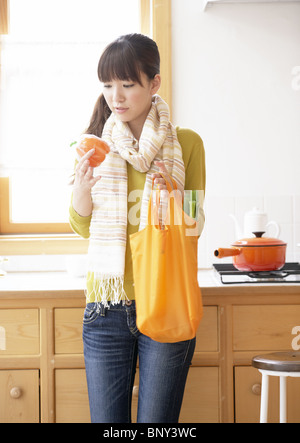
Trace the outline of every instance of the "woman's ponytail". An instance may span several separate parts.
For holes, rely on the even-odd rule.
[[[111,114],[111,111],[102,93],[97,100],[93,111],[92,117],[91,117],[89,126],[86,130],[85,133],[90,134],[97,135],[95,136],[101,137],[105,123]]]

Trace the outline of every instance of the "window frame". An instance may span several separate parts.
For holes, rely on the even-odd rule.
[[[3,35],[8,33],[9,29],[9,5],[8,0],[0,0],[0,35]]]
[[[53,254],[86,253],[88,245],[88,240],[83,239],[74,233],[68,223],[13,223],[10,218],[10,190],[9,177],[0,177],[0,243],[1,255],[38,254],[42,253]],[[157,42],[161,56],[161,67],[162,85],[160,91],[160,95],[167,101],[172,112],[172,62],[171,57],[172,53],[171,42],[171,0],[139,0],[140,4],[140,32],[151,37]],[[7,33],[9,25],[8,20],[8,7],[2,10],[2,5],[8,6],[7,0],[0,0],[1,10],[7,13],[0,16],[0,25],[1,33]],[[0,63],[1,61],[1,39],[0,41]]]

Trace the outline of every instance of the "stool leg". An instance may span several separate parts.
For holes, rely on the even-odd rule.
[[[268,403],[269,383],[269,376],[264,373],[262,373],[262,379],[261,398],[260,421],[260,423],[267,423],[268,419]]]
[[[287,398],[286,385],[287,381],[285,376],[281,376],[280,379],[280,423],[286,423],[287,421]]]

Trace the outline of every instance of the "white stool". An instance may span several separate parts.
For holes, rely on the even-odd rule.
[[[287,402],[286,383],[287,377],[300,377],[300,352],[278,352],[276,353],[267,354],[254,357],[252,361],[252,366],[256,368],[261,372],[262,376],[261,401],[260,418],[260,423],[267,423],[268,417],[268,404],[269,382],[269,376],[275,376],[280,377],[280,423],[287,423]]]

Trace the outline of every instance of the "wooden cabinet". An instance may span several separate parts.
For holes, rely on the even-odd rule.
[[[54,310],[55,333],[55,354],[83,354],[82,328],[82,323],[84,308],[58,308]]]
[[[181,414],[180,422],[219,422],[218,395],[219,380],[218,367],[212,368],[192,367],[189,372]],[[55,394],[56,422],[62,423],[69,422],[89,422],[89,411],[87,389],[84,369],[56,369],[55,374]],[[55,334],[55,354],[82,354],[82,326],[83,308],[59,308],[54,310]],[[198,360],[203,352],[216,352],[218,348],[218,307],[204,307],[204,318],[197,335],[197,343],[194,361]],[[139,375],[137,369],[133,391],[132,418],[136,422]]]
[[[203,311],[203,317],[197,332],[195,354],[196,352],[196,357],[199,353],[208,352],[219,352],[219,315],[217,306],[204,306]]]
[[[219,371],[217,367],[196,367],[192,366],[189,371],[185,391],[180,417],[180,423],[219,423]],[[137,369],[133,390],[132,403],[132,421],[136,422],[138,402],[139,373]]]
[[[23,354],[30,355],[39,353],[39,309],[0,309],[0,349],[1,355],[14,355]]]
[[[233,306],[233,351],[263,351],[267,350],[272,351],[291,350],[292,335],[291,335],[293,327],[300,324],[300,305],[289,305],[280,305],[276,306],[272,305],[235,306]]]
[[[39,370],[0,370],[0,423],[39,423]]]
[[[204,315],[197,334],[196,349],[188,377],[180,418],[180,423],[225,422],[255,422],[259,420],[261,374],[250,365],[254,355],[274,351],[291,350],[294,337],[292,332],[300,323],[300,285],[215,286],[202,288]],[[0,291],[0,422],[21,422],[64,423],[90,422],[87,388],[84,365],[82,337],[82,323],[85,301],[83,289],[48,290],[45,282],[45,288],[33,291],[25,290]],[[300,422],[300,383],[298,379],[288,379],[288,422]],[[278,383],[274,377],[270,387],[270,421],[278,421]],[[132,413],[134,422],[136,416],[138,388],[139,383],[137,371],[133,393]]]
[[[235,395],[236,423],[259,423],[260,409],[261,374],[255,368],[246,366],[245,367],[235,366]],[[288,414],[287,418],[289,423],[300,423],[300,410],[299,406],[300,392],[300,379],[296,378],[287,378],[287,408]],[[279,423],[279,377],[270,377],[269,386],[269,401],[268,422],[273,423]]]
[[[277,351],[292,350],[293,328],[300,323],[300,305],[296,304],[288,305],[273,305],[233,306],[233,348],[235,352],[236,360],[242,362],[248,354],[250,364],[252,356]],[[234,370],[235,384],[235,422],[259,423],[260,401],[261,375],[257,369],[249,366],[235,366]],[[300,395],[300,379],[287,378],[288,416],[288,422],[300,423],[300,411],[299,407]],[[268,422],[279,423],[279,377],[270,377]]]
[[[55,395],[56,417],[56,423],[89,423],[90,419],[88,397],[86,378],[84,369],[57,369],[55,372]]]
[[[180,422],[185,423],[217,423],[220,421],[219,410],[219,367],[191,367],[189,372],[180,418]]]

